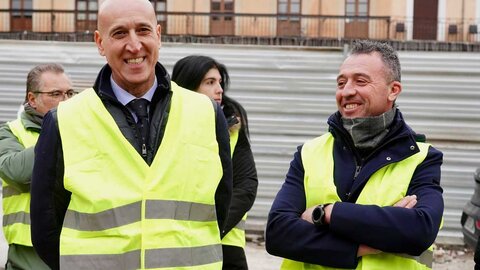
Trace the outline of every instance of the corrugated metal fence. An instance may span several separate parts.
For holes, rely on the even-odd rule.
[[[177,44],[165,43],[160,51],[160,60],[170,71],[177,60],[189,54],[202,54],[209,55],[226,64],[232,77],[232,83],[229,94],[243,104],[249,115],[252,145],[259,177],[259,189],[256,202],[249,215],[247,226],[250,230],[262,231],[272,201],[283,181],[296,146],[326,131],[326,118],[335,111],[335,79],[344,54],[342,48],[333,49],[282,47],[273,47],[191,44]],[[408,122],[417,132],[426,134],[429,141],[444,152],[444,165],[442,169],[445,204],[444,225],[439,237],[439,242],[461,243],[460,217],[463,206],[473,192],[473,170],[480,165],[480,53],[422,52],[407,52],[400,52],[404,90],[397,102]],[[33,42],[0,40],[0,123],[14,118],[19,105],[23,101],[26,75],[29,69],[35,65],[46,62],[59,62],[63,64],[73,80],[76,88],[81,89],[91,86],[99,69],[106,61],[98,55],[94,43]]]

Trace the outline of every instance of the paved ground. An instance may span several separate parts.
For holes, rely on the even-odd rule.
[[[447,246],[445,247],[440,247],[435,252],[435,261],[433,266],[433,270],[470,270],[474,269],[473,254],[472,250],[457,246]],[[247,242],[246,254],[250,270],[278,270],[282,259],[268,254],[265,250],[263,243],[259,243]]]

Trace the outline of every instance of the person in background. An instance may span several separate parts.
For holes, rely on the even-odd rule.
[[[271,207],[266,230],[266,249],[270,254],[285,258],[281,269],[335,269],[339,268],[358,269],[431,269],[433,257],[432,245],[440,228],[444,206],[440,183],[443,154],[429,144],[417,140],[423,137],[414,132],[406,123],[395,102],[402,90],[400,61],[397,54],[390,45],[380,42],[361,40],[353,43],[351,52],[341,65],[337,79],[336,99],[338,111],[328,118],[329,129],[326,134],[306,142],[295,154],[286,178]]]
[[[49,269],[47,265],[42,261],[33,248],[30,235],[30,186],[32,175],[34,159],[34,148],[41,130],[44,115],[51,109],[55,108],[61,102],[74,96],[77,92],[72,89],[72,83],[61,65],[54,63],[49,63],[36,66],[30,70],[27,76],[26,87],[26,94],[23,109],[19,114],[17,119],[0,126],[0,176],[3,180],[3,226],[4,234],[9,246],[6,269]]]
[[[218,105],[205,96],[184,89],[171,82],[167,71],[158,61],[161,38],[161,27],[157,22],[152,4],[147,0],[104,0],[99,7],[97,31],[93,34],[99,53],[108,63],[101,69],[93,86],[46,115],[36,148],[32,184],[31,222],[33,244],[40,257],[53,269],[158,269],[163,268],[220,269],[222,264],[221,236],[231,199],[232,175],[229,138],[226,120]]]
[[[208,56],[192,55],[181,59],[173,66],[172,78],[178,85],[193,91],[204,94],[220,104],[229,126],[230,140],[232,155],[233,177],[233,194],[225,229],[226,236],[222,239],[223,261],[223,269],[248,269],[245,253],[245,224],[247,213],[253,205],[256,196],[258,181],[255,164],[249,140],[249,134],[247,114],[243,107],[236,101],[226,95],[229,84],[229,75],[225,66]]]

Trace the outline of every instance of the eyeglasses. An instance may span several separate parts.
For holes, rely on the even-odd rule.
[[[78,92],[71,89],[70,90],[64,91],[59,90],[49,91],[35,91],[32,93],[45,94],[55,99],[64,98],[66,95],[69,99],[79,93]]]

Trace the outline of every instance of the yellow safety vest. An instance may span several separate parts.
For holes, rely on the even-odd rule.
[[[218,153],[215,126],[215,112],[211,101],[205,96],[179,87],[172,82],[172,97],[168,120],[162,142],[151,165],[147,164],[123,135],[115,122],[93,89],[86,90],[77,96],[61,104],[58,108],[58,124],[62,142],[65,163],[64,186],[72,195],[65,217],[60,239],[60,267],[64,269],[222,269],[221,243],[215,208],[215,192],[222,176],[222,165]]]
[[[333,152],[334,138],[330,132],[310,141],[306,142],[302,148],[302,162],[304,166],[304,184],[307,208],[316,205],[341,201],[337,193],[334,183],[334,165]],[[417,166],[423,162],[428,152],[429,144],[417,143],[419,152],[399,162],[386,165],[372,175],[361,192],[356,202],[358,204],[368,205],[391,206],[405,196],[412,176]],[[412,256],[405,254],[383,253],[363,256],[355,269],[368,270],[407,270],[431,269],[433,258],[433,249],[431,247],[419,256]],[[338,269],[335,268],[311,264],[285,259],[282,265],[282,269],[294,270]],[[393,178],[397,179],[393,181],[384,180]]]
[[[8,244],[17,244],[32,247],[30,229],[30,192],[21,192],[11,186],[7,182],[3,181],[3,188],[2,192],[3,196],[3,209],[4,213],[3,220],[3,226],[4,234]],[[13,121],[8,123],[9,127],[20,143],[26,148],[28,148],[35,145],[40,134],[26,129],[19,118]]]
[[[239,247],[244,248],[246,244],[245,233],[245,226],[247,217],[247,213],[246,213],[238,224],[227,233],[222,240],[222,244],[225,245],[235,246]],[[230,138],[231,154],[233,158],[233,156],[234,150],[238,141],[239,131],[238,129],[235,130],[231,132],[230,133]]]

